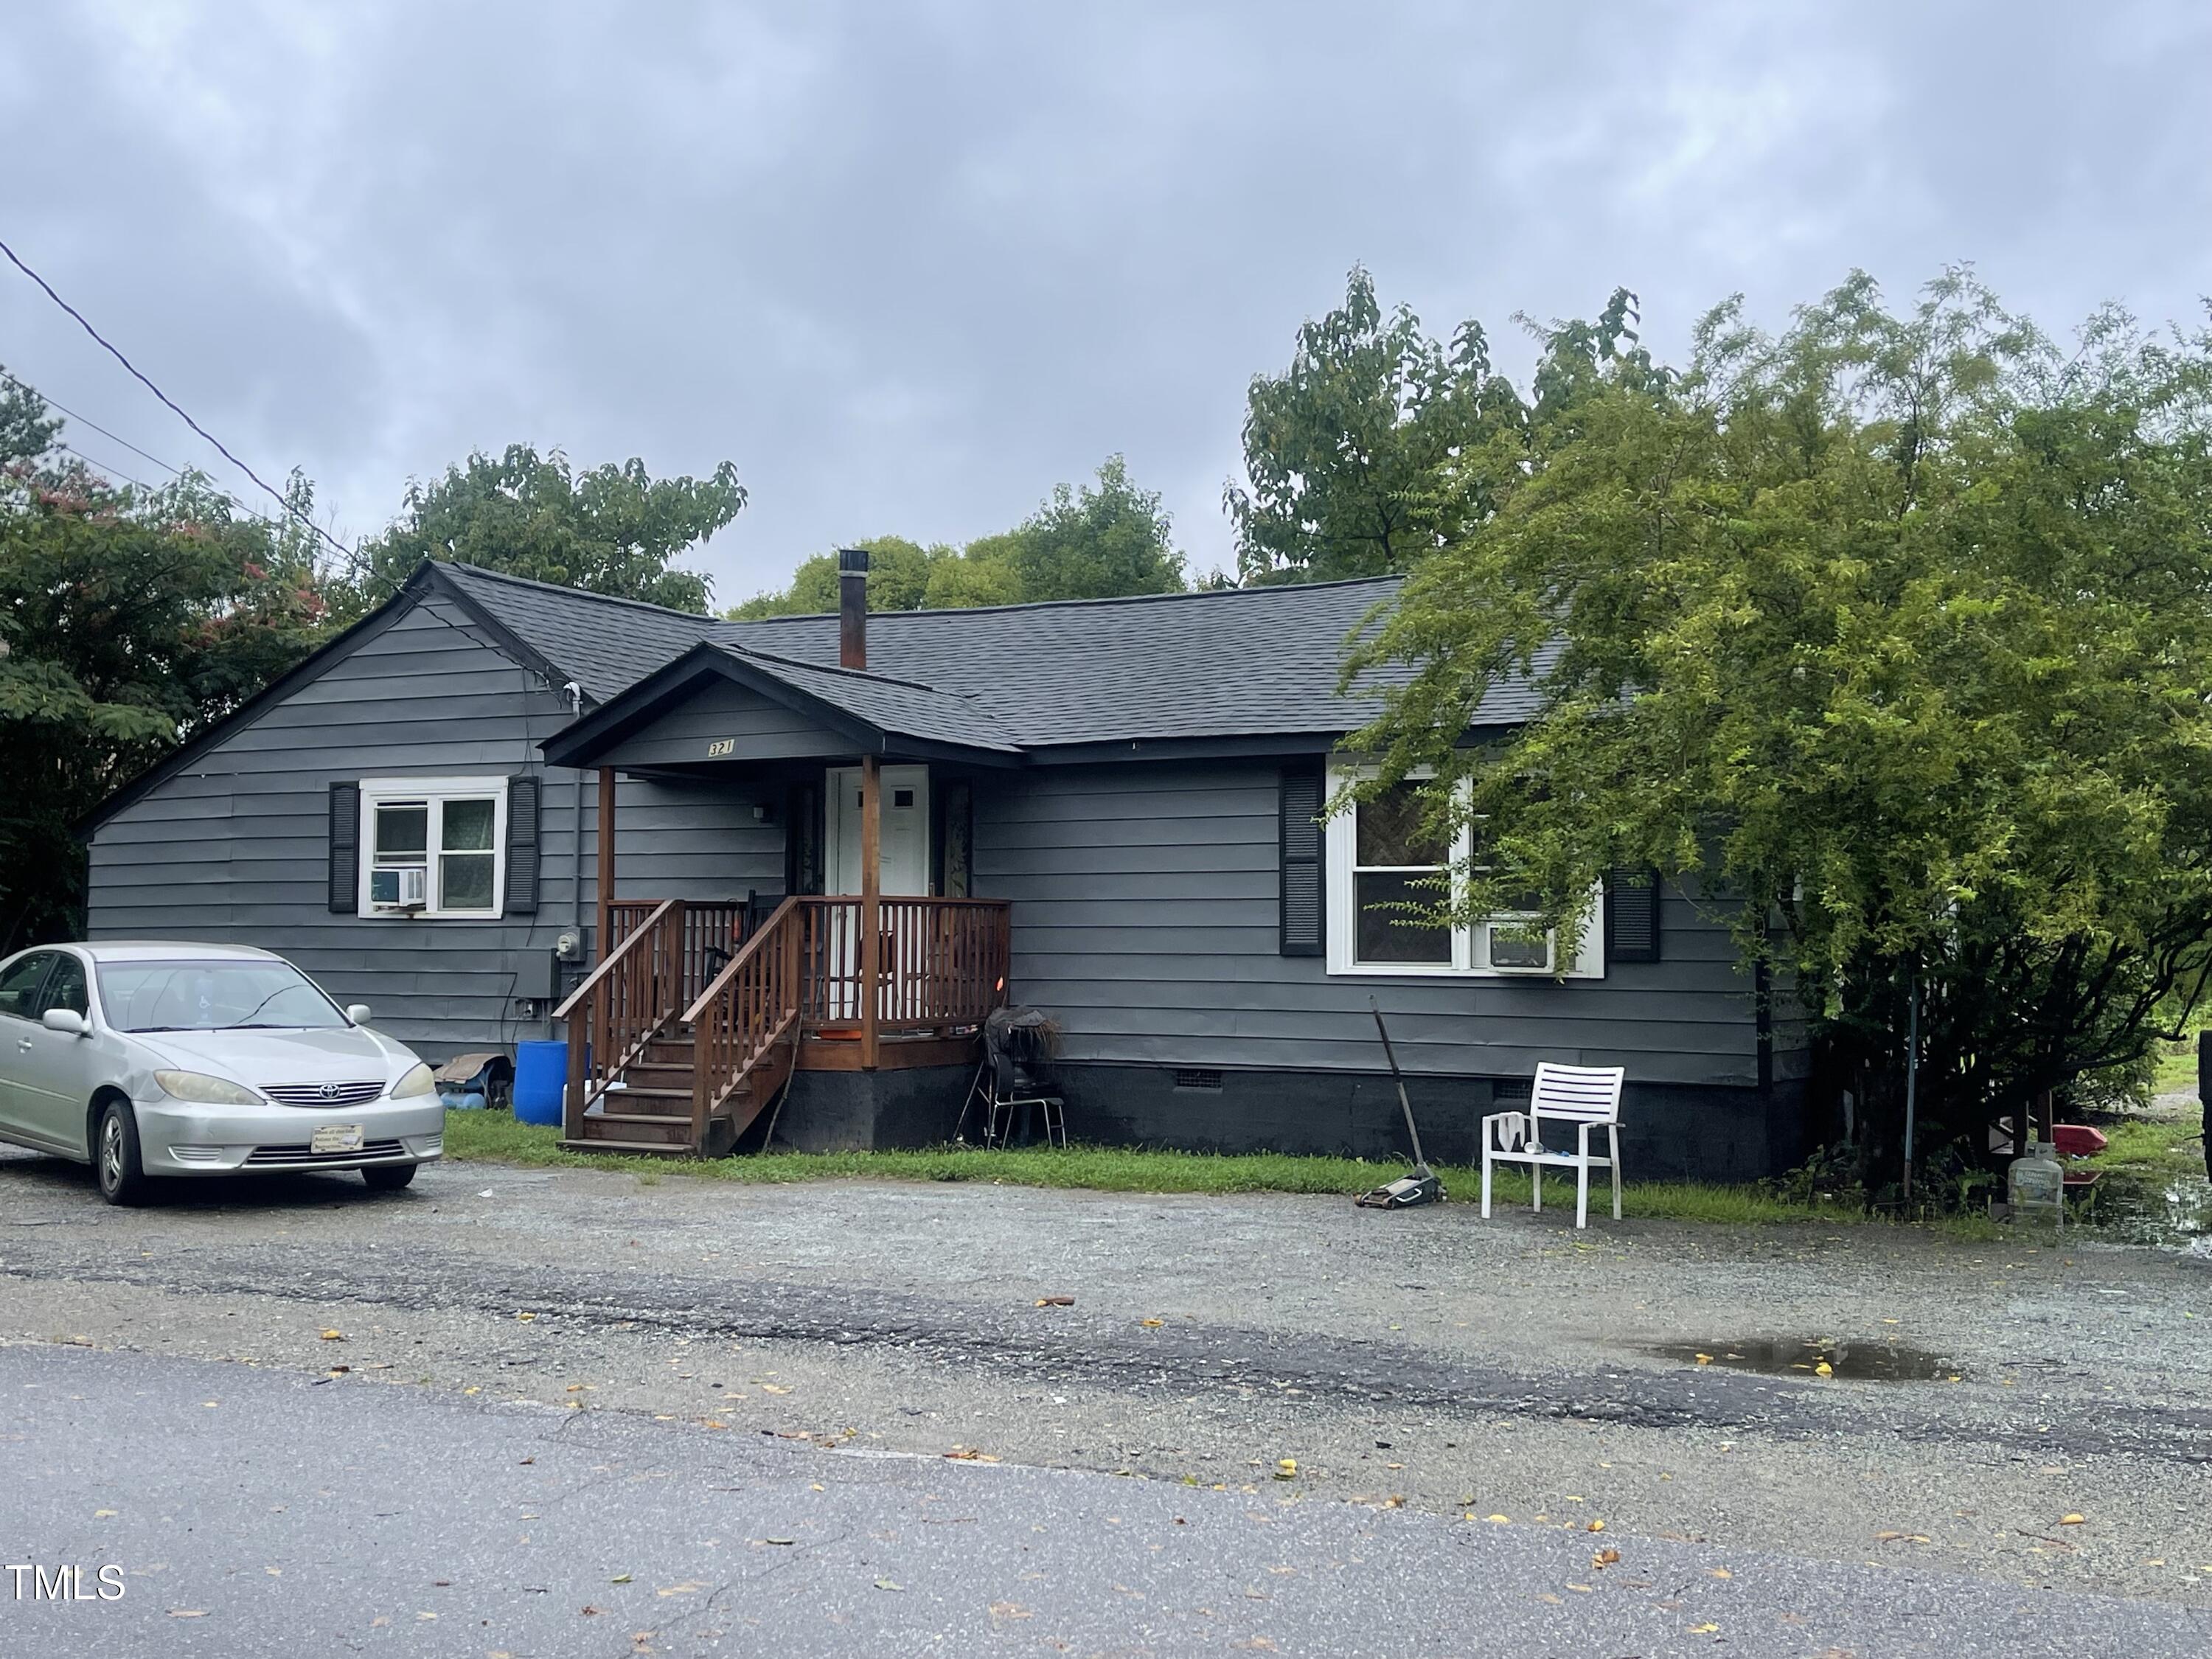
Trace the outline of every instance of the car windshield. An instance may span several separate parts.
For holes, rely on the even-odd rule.
[[[267,959],[218,958],[192,960],[102,962],[96,966],[102,1002],[109,1024],[125,1032],[260,1029],[337,1029],[345,1026],[345,1018],[324,994],[289,963]]]

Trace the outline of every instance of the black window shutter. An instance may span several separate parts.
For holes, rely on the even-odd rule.
[[[1606,954],[1609,961],[1626,963],[1658,962],[1661,958],[1660,882],[1656,871],[1618,869],[1608,873],[1605,898]]]
[[[514,915],[534,915],[538,909],[541,780],[535,775],[518,775],[507,781],[504,913]]]
[[[1325,772],[1316,766],[1284,769],[1280,781],[1280,890],[1279,953],[1285,957],[1322,955],[1326,940],[1322,859],[1323,830],[1320,819],[1326,803]]]
[[[355,914],[359,909],[360,787],[357,782],[332,782],[329,787],[328,860],[328,908],[331,913]]]

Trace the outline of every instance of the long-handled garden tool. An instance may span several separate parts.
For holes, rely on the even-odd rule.
[[[1443,1184],[1426,1163],[1402,1077],[1377,1002],[1370,997],[1370,1005],[1397,1091],[1413,1149],[1415,1165],[1408,1175],[1365,1193],[1354,1200],[1360,1206],[1391,1209],[1409,1207],[1443,1201],[1446,1195]]]

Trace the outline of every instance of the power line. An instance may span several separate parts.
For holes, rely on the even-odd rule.
[[[130,361],[120,349],[106,339],[84,315],[70,304],[40,274],[27,264],[4,240],[0,240],[0,252],[37,286],[133,376],[195,432],[220,453],[289,514],[351,561],[356,555],[301,512],[213,435]]]
[[[74,457],[104,476],[129,483],[149,497],[159,495],[161,487],[155,486],[67,442],[58,440],[52,446],[54,450]],[[225,494],[222,498],[232,505],[244,517],[276,532],[285,528],[282,523],[254,510],[234,496]]]
[[[155,456],[93,421],[61,404],[58,401],[0,366],[0,377],[64,416],[113,441],[173,476],[183,477],[183,470]]]
[[[0,378],[40,400],[44,405],[120,446],[180,480],[186,476],[185,471],[161,459],[62,404],[4,368],[0,368]],[[151,494],[156,489],[65,442],[57,440],[52,446]],[[276,529],[281,524],[252,508],[234,493],[222,489],[217,493],[245,516]]]
[[[52,447],[63,453],[73,456],[101,473],[118,478],[150,495],[157,493],[155,488],[66,443],[57,441]]]

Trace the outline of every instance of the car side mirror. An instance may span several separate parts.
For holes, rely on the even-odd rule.
[[[345,1012],[348,1018],[356,1026],[365,1026],[371,1022],[373,1016],[371,1006],[365,1004],[355,1004],[347,1006]]]
[[[41,1022],[45,1028],[70,1036],[82,1036],[89,1035],[90,1027],[85,1015],[72,1010],[53,1007],[44,1012]]]

